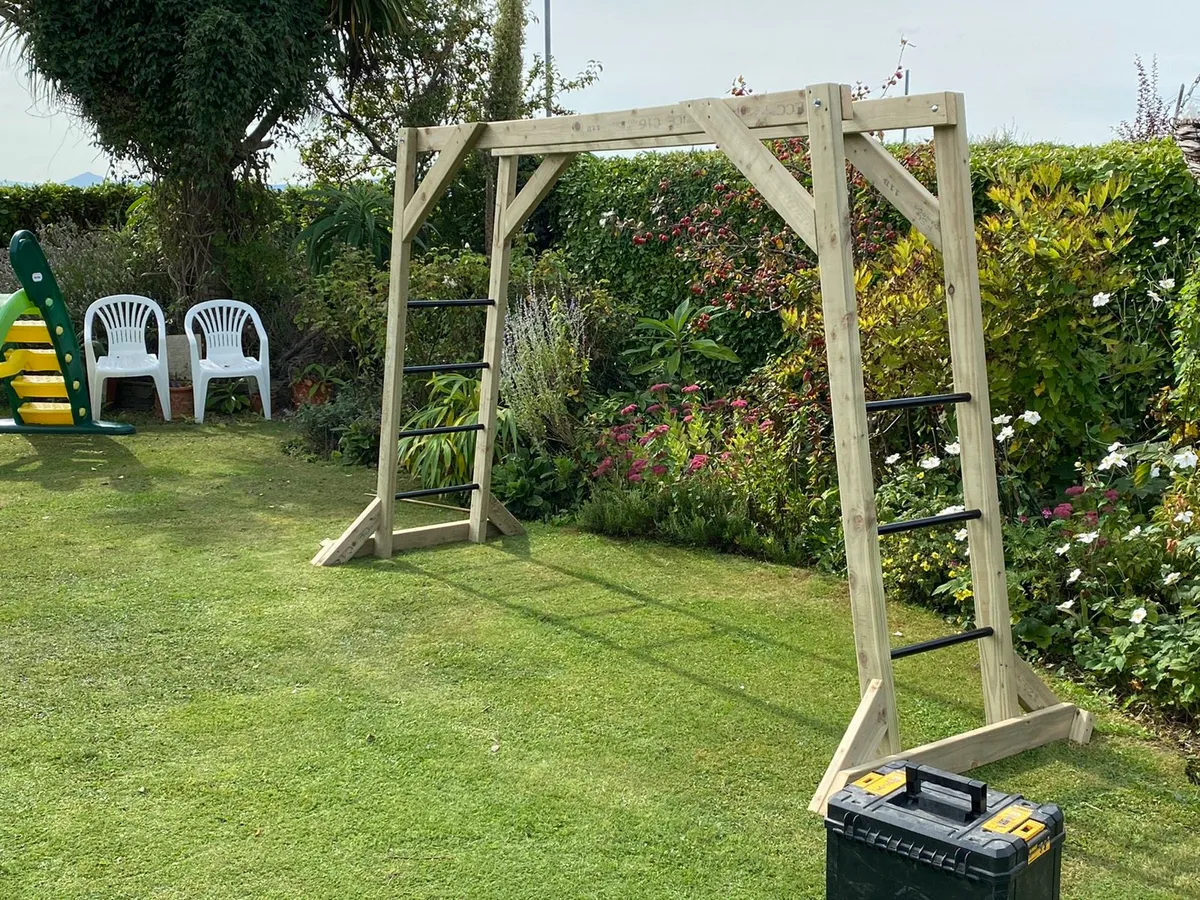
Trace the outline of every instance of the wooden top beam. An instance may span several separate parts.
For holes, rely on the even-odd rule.
[[[640,149],[713,143],[681,104],[615,112],[487,123],[475,147],[501,155]],[[843,108],[849,111],[843,130],[852,133],[953,124],[954,105],[941,93],[851,102],[849,86],[842,85]],[[805,91],[799,90],[721,99],[761,140],[807,135],[807,100]],[[424,152],[440,151],[453,137],[458,126],[441,126],[418,129],[418,151]]]

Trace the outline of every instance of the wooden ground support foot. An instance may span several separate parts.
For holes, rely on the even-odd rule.
[[[823,812],[825,799],[834,792],[832,787],[843,770],[877,757],[888,732],[888,708],[881,692],[883,681],[874,678],[870,683],[841,741],[809,806],[810,811]]]
[[[957,773],[961,773],[1056,741],[1069,739],[1081,744],[1091,737],[1091,715],[1070,703],[1059,703],[1031,713],[1002,721],[935,742],[863,763],[856,763],[842,769],[831,779],[823,781],[809,808],[823,815],[830,797],[861,776],[890,762],[904,760]]]
[[[333,566],[345,563],[358,556],[373,552],[374,544],[372,536],[380,526],[380,513],[382,504],[378,498],[374,498],[365,509],[336,540],[322,542],[321,548],[311,561],[313,566]],[[369,541],[372,549],[364,550]]]

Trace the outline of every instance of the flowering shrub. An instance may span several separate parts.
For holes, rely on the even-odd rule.
[[[699,385],[674,386],[659,382],[643,396],[615,411],[615,416],[598,416],[591,499],[581,507],[579,518],[584,527],[608,533],[655,536],[797,563],[835,565],[840,553],[828,412],[810,399],[780,391],[772,403],[751,402],[738,396],[708,400]]]

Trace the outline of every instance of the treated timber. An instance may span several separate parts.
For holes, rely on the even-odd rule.
[[[982,511],[981,517],[967,523],[976,627],[993,627],[994,635],[979,642],[983,692],[988,723],[1007,721],[1020,713],[1008,598],[990,406],[973,209],[969,145],[961,94],[946,94],[947,104],[953,106],[955,125],[934,128],[934,135],[945,286],[954,391],[970,393],[973,401],[957,407],[964,506]]]
[[[841,741],[809,806],[810,811],[818,812],[831,792],[831,788],[843,770],[876,757],[888,730],[887,712],[881,692],[882,682],[877,679],[871,681]]]
[[[816,249],[816,211],[813,199],[766,146],[752,134],[743,122],[724,101],[709,99],[689,102],[683,105],[731,161],[811,249]]]
[[[657,148],[711,143],[704,130],[698,127],[682,103],[629,110],[531,120],[513,120],[488,123],[475,147],[501,155],[536,155],[549,152],[584,152],[594,150]],[[839,86],[843,109],[849,117],[844,124],[848,133],[871,132],[952,124],[952,113],[941,93],[851,102],[849,86]],[[793,90],[722,99],[761,140],[807,136],[808,110],[806,92]],[[420,129],[418,139],[421,152],[439,151],[453,136],[455,126],[438,126]]]
[[[472,149],[486,126],[482,123],[469,123],[452,126],[454,133],[441,150],[438,157],[425,176],[404,209],[402,236],[404,241],[411,241],[417,234],[438,202],[466,161]]]
[[[361,550],[369,541],[373,552],[373,541],[372,536],[378,528],[381,504],[377,496],[367,506],[338,539],[323,542],[322,547],[310,562],[317,566],[335,566],[346,562],[358,555],[362,555]]]
[[[484,427],[477,435],[472,477],[479,487],[472,495],[469,522],[469,539],[478,543],[486,540],[491,493],[490,489],[498,418],[499,387],[512,251],[512,240],[503,227],[493,229],[489,295],[496,303],[488,309],[485,329],[483,361],[487,364],[481,379],[478,421]],[[506,223],[509,209],[516,195],[518,157],[502,157],[499,161],[496,188],[495,223]]]
[[[938,250],[942,250],[942,242],[938,201],[877,139],[865,134],[846,134],[845,143],[848,160]]]
[[[575,157],[574,153],[549,154],[522,188],[520,192],[508,207],[503,223],[504,237],[511,242],[525,223],[549,193]]]
[[[392,555],[391,539],[394,514],[398,456],[398,435],[401,425],[401,407],[411,255],[411,239],[393,240],[390,263],[385,366],[381,418],[381,436],[377,478],[377,500],[380,505],[374,540],[374,554],[386,559]],[[398,136],[397,167],[392,234],[403,234],[407,207],[414,193],[417,158],[415,128],[402,128]]]
[[[1073,704],[1062,703],[1045,709],[989,725],[942,740],[845,768],[832,780],[824,796],[814,797],[813,806],[823,813],[830,797],[852,781],[893,761],[901,759],[957,773],[962,773],[1013,755],[1071,737],[1079,711]]]
[[[397,551],[430,547],[450,543],[466,541],[469,535],[469,521],[458,521],[417,527],[395,531],[392,535],[393,549]]]
[[[1060,700],[1053,691],[1041,679],[1029,663],[1019,657],[1015,657],[1014,673],[1017,685],[1018,699],[1022,709],[1031,712],[1058,704]]]
[[[490,523],[496,527],[502,534],[510,536],[526,534],[525,528],[515,516],[493,495],[489,493],[489,505],[488,516]]]
[[[810,146],[813,193],[817,211],[816,236],[841,508],[861,695],[865,695],[873,681],[881,681],[879,690],[889,726],[883,743],[887,752],[898,752],[900,744],[884,588],[880,556],[861,353],[841,112],[842,98],[837,85],[825,84],[808,87],[812,102]]]

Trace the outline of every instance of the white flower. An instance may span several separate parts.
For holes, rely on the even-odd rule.
[[[1152,465],[1150,472],[1150,476],[1153,478],[1157,478],[1161,473],[1161,467],[1157,465]]]
[[[885,458],[885,464],[892,465],[899,461],[900,457],[900,453],[894,453]]]
[[[921,460],[920,459],[919,466],[927,471],[932,470],[940,466],[941,462],[940,457],[932,456]]]
[[[994,425],[1007,425],[1012,422],[1012,417],[1008,415],[999,415],[994,417],[992,421]]]
[[[1098,537],[1098,532],[1088,532],[1080,534],[1076,538],[1077,541],[1086,545],[1093,543]]]
[[[1013,436],[1015,432],[1012,426],[1007,425],[1000,430],[996,437],[997,442],[1003,443],[1004,441]]]
[[[1152,246],[1155,248],[1160,248],[1167,245],[1171,239],[1165,236],[1154,242]]]
[[[966,528],[962,528],[956,532],[954,536],[957,541],[962,541],[966,540],[968,536],[968,532]]]
[[[1117,441],[1112,444],[1107,448],[1109,453],[1114,453],[1124,448],[1124,446],[1121,442]]]
[[[964,512],[966,507],[962,505],[954,505],[944,508],[938,515],[946,515]]]
[[[1142,534],[1142,527],[1139,525],[1133,528],[1125,535],[1124,540],[1128,541],[1135,539]]]
[[[1100,308],[1110,303],[1112,298],[1109,293],[1101,292],[1094,295],[1092,299],[1092,304],[1094,308]]]
[[[1139,624],[1143,622],[1147,615],[1147,610],[1143,607],[1139,607],[1135,610],[1134,610],[1130,617],[1131,622],[1135,624]]]
[[[1098,470],[1105,471],[1117,467],[1124,467],[1126,464],[1126,458],[1117,452],[1111,452],[1101,460],[1098,466]]]
[[[1169,586],[1179,581],[1182,577],[1181,573],[1177,572],[1172,572],[1165,576],[1163,582],[1165,586]]]
[[[1074,599],[1070,599],[1056,606],[1057,609],[1065,613],[1070,612],[1073,608],[1075,601]]]
[[[1067,580],[1067,584],[1071,584],[1075,582],[1082,574],[1081,569],[1075,567],[1070,574]]]
[[[1036,425],[1041,421],[1042,417],[1039,412],[1032,410],[1027,410],[1019,417],[1030,425]]]
[[[1166,291],[1174,290],[1176,284],[1174,278],[1165,278],[1159,281],[1159,287]]]
[[[1147,291],[1148,297],[1152,300],[1157,303],[1163,303],[1163,298],[1153,290]]]
[[[954,442],[946,445],[944,448],[945,453],[950,456],[958,456],[961,452],[961,447],[959,442]]]
[[[1055,549],[1056,554],[1062,556],[1069,552],[1071,546],[1070,542],[1068,542]]]
[[[1173,458],[1174,465],[1180,468],[1188,469],[1196,467],[1199,459],[1195,451],[1189,448],[1176,454]]]
[[[1194,512],[1190,510],[1186,510],[1179,513],[1174,517],[1174,521],[1179,523],[1190,524],[1193,520],[1194,516]]]
[[[606,227],[612,224],[617,216],[616,212],[614,210],[610,210],[600,215],[599,223],[602,227]]]

